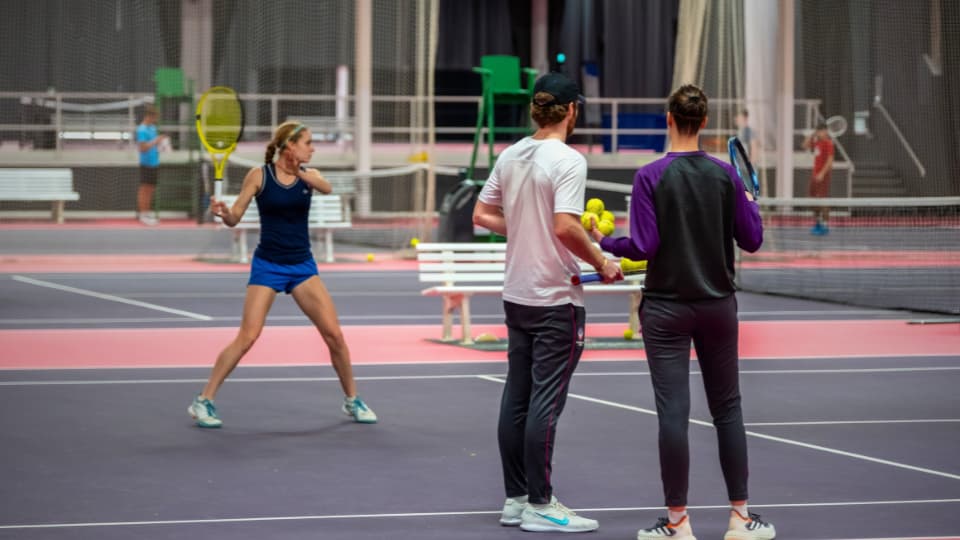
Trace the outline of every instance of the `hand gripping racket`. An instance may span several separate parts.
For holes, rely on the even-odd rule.
[[[756,173],[740,140],[736,137],[732,137],[728,139],[728,149],[731,164],[735,167],[737,173],[746,191],[751,192],[755,201],[759,196],[760,188]]]
[[[633,261],[626,258],[620,258],[620,266],[624,275],[635,274],[645,272],[647,267],[647,261]],[[573,285],[579,285],[584,283],[597,282],[601,282],[603,278],[600,273],[589,273],[587,274],[575,275],[570,278]]]
[[[196,110],[196,124],[199,137],[203,145],[211,155],[215,170],[214,197],[219,200],[222,194],[222,185],[223,171],[230,153],[234,151],[243,131],[243,109],[240,101],[234,90],[227,87],[217,86],[209,89],[201,97]]]

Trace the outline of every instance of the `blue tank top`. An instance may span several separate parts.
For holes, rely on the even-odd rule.
[[[308,227],[308,219],[313,189],[299,177],[290,185],[282,185],[275,175],[274,164],[263,165],[263,177],[262,186],[256,198],[261,224],[260,240],[255,252],[256,257],[278,264],[297,264],[310,260],[312,256]]]

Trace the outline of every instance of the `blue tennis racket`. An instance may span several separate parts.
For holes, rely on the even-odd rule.
[[[728,138],[728,149],[731,164],[734,166],[741,181],[746,191],[751,192],[755,201],[759,196],[760,188],[756,172],[752,164],[749,160],[746,152],[740,140],[736,136]]]

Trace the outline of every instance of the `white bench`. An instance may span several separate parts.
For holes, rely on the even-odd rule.
[[[343,203],[342,198],[338,195],[327,195],[315,193],[312,197],[310,212],[308,218],[308,227],[311,232],[311,237],[313,231],[323,231],[324,240],[324,261],[328,263],[334,262],[333,247],[333,230],[352,226],[349,207]],[[255,198],[253,199],[238,224],[234,228],[233,255],[234,260],[245,263],[250,261],[247,246],[247,230],[260,228],[260,218]],[[236,200],[237,195],[225,195],[221,198],[228,206],[232,206]],[[219,217],[214,218],[222,227],[227,228]]]
[[[64,221],[64,206],[66,201],[79,201],[79,193],[74,192],[72,170],[68,168],[31,168],[27,169],[0,169],[0,201],[52,201],[52,220],[61,225]]]
[[[470,297],[479,294],[502,294],[505,268],[506,243],[419,243],[417,247],[419,282],[437,284],[421,291],[423,296],[441,296],[443,300],[443,321],[442,340],[453,341],[452,322],[453,312],[459,307],[461,324],[461,342],[465,344],[473,343],[470,326]],[[642,297],[644,274],[631,274],[622,282],[614,284],[591,283],[583,286],[584,294],[626,294],[629,300],[628,325],[635,335],[639,335],[639,323],[637,311]],[[581,261],[581,273],[594,273],[593,267]]]
[[[70,112],[61,112],[61,129],[58,135],[65,140],[95,140],[128,141],[133,137],[136,127],[131,121],[131,116],[125,111],[120,113],[98,112]],[[55,115],[52,120],[56,120]]]

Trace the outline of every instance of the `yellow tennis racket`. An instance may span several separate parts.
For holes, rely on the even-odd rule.
[[[224,167],[231,152],[235,150],[236,146],[242,135],[244,122],[242,105],[235,91],[229,87],[217,86],[209,89],[201,97],[196,110],[196,122],[198,134],[201,142],[211,155],[215,170],[214,197],[219,200],[222,194],[222,181]]]

